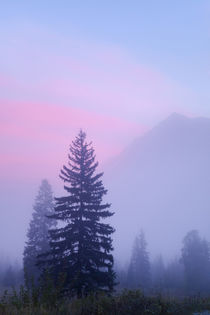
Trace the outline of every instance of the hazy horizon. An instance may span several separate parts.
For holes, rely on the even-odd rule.
[[[145,208],[140,208],[139,216],[141,219],[139,224],[130,225],[131,231],[128,226],[128,234],[123,236],[122,231],[118,234],[118,223],[123,212],[123,226],[129,222],[128,218],[133,213],[129,210],[126,215],[126,210],[120,203],[120,190],[124,191],[124,188],[120,188],[122,179],[118,181],[119,169],[121,173],[120,178],[129,179],[123,172],[124,165],[129,165],[128,159],[135,160],[139,158],[139,152],[143,153],[142,158],[150,152],[151,148],[145,150],[144,142],[151,134],[158,135],[157,130],[161,130],[163,124],[163,136],[168,129],[170,138],[170,128],[178,131],[177,140],[181,131],[179,124],[183,122],[188,133],[188,121],[195,125],[200,121],[201,133],[206,120],[209,128],[208,136],[210,137],[210,119],[202,117],[188,117],[182,114],[173,113],[165,119],[159,122],[156,126],[133,138],[131,142],[126,146],[117,154],[103,161],[99,160],[96,152],[96,158],[99,162],[99,170],[105,171],[104,178],[105,185],[108,190],[107,200],[112,202],[112,208],[115,214],[113,223],[116,229],[116,233],[120,238],[120,244],[125,236],[126,240],[123,241],[123,247],[114,241],[116,262],[122,266],[128,264],[132,249],[132,243],[135,237],[142,228],[144,230],[148,243],[148,247],[152,260],[160,254],[163,255],[163,259],[167,261],[179,256],[180,252],[182,239],[189,230],[196,229],[206,238],[210,237],[210,233],[203,232],[199,225],[191,224],[189,219],[189,227],[179,233],[177,232],[178,237],[170,250],[167,244],[165,247],[163,239],[158,245],[152,242],[160,239],[148,230],[148,222],[146,225],[143,219],[145,215]],[[8,186],[4,187],[5,191],[12,189],[16,194],[12,198],[8,198],[8,194],[2,195],[3,204],[10,211],[3,214],[3,219],[7,222],[13,225],[13,233],[8,229],[6,224],[1,228],[2,238],[6,235],[8,243],[1,243],[0,251],[3,259],[7,259],[12,263],[16,260],[21,263],[24,246],[26,239],[26,234],[32,215],[34,202],[42,179],[48,179],[53,189],[54,196],[58,197],[65,194],[62,181],[59,177],[60,170],[67,162],[67,158],[69,146],[66,146],[63,158],[57,168],[57,174],[55,169],[53,174],[49,176],[43,176],[34,180],[26,181],[21,185],[17,186],[12,181]],[[15,212],[14,204],[23,206],[21,212]],[[138,173],[142,169],[140,165],[134,174],[138,183]],[[130,186],[129,189],[131,195],[136,193],[136,189]],[[127,203],[135,204],[134,200],[128,198]],[[117,191],[113,183],[113,179],[118,184]],[[154,141],[153,146],[158,148],[157,153],[160,149]],[[146,175],[143,180],[147,183],[148,179]],[[164,159],[164,155],[160,152],[160,158]],[[153,176],[153,180],[156,180],[156,172]],[[136,213],[136,206],[131,210]],[[11,214],[16,219],[11,221]],[[183,168],[183,166],[178,164],[177,166]],[[142,186],[139,192],[139,196],[141,193]],[[145,197],[144,189],[142,195]],[[152,220],[155,218],[153,213]],[[150,165],[154,167],[149,160]],[[119,167],[122,162],[122,168]],[[150,197],[147,197],[149,202]],[[87,139],[89,139],[87,132]],[[167,149],[167,142],[165,144]],[[163,137],[162,141],[165,141]],[[171,141],[174,141],[172,137]]]
[[[190,0],[170,2],[166,0],[147,2],[134,0],[131,4],[125,1],[112,1],[100,2],[96,1],[78,2],[67,1],[57,2],[39,0],[35,2],[9,0],[1,4],[0,17],[0,38],[1,42],[0,59],[0,171],[1,205],[0,216],[0,253],[20,259],[26,237],[26,233],[33,209],[33,205],[41,180],[47,178],[52,186],[55,195],[61,195],[63,191],[63,182],[58,178],[61,167],[66,163],[69,146],[81,127],[87,134],[88,140],[92,141],[100,167],[106,173],[111,163],[122,165],[128,151],[136,152],[136,167],[133,171],[137,182],[145,192],[146,200],[140,200],[136,192],[132,206],[137,207],[137,202],[142,202],[148,212],[155,207],[149,197],[149,188],[144,186],[140,175],[145,171],[145,180],[151,181],[151,189],[154,199],[157,195],[155,184],[159,185],[158,179],[169,180],[173,183],[174,171],[170,178],[162,176],[155,167],[156,160],[139,145],[139,154],[134,148],[140,137],[146,139],[151,130],[153,135],[161,122],[167,121],[172,112],[191,118],[200,117],[210,118],[209,67],[210,37],[210,5],[207,0],[195,1]],[[182,169],[182,173],[186,175],[184,185],[201,180],[200,188],[195,184],[192,189],[196,198],[196,192],[205,198],[205,221],[208,217],[207,209],[208,171],[206,157],[208,157],[208,125],[202,120],[201,126],[184,130],[186,141],[181,149],[177,144],[182,137],[178,123],[176,144],[174,154],[189,150],[184,157],[189,163],[179,158],[167,161],[169,142],[164,132],[158,140],[143,141],[157,157],[160,168],[166,172],[161,163]],[[112,185],[117,179],[113,182],[106,177],[106,185],[109,192],[107,198],[113,199],[120,208],[115,211],[125,211],[117,200],[121,196]],[[179,183],[176,177],[177,200],[181,194],[183,198],[183,204],[187,207],[190,196],[189,190],[185,196],[178,189]],[[196,136],[196,128],[200,129],[199,140],[196,149],[192,144]],[[193,179],[185,172],[192,163],[196,173],[191,172]],[[189,206],[194,205],[196,214],[198,203],[194,200],[189,202]],[[202,234],[206,230],[205,223],[195,216],[203,228]],[[131,227],[129,238],[133,239],[133,235],[137,228]],[[150,162],[154,170],[154,180],[150,174]],[[149,247],[153,234],[148,231],[148,239]],[[180,240],[184,230],[184,226],[177,234]],[[160,211],[167,205],[160,202]],[[167,185],[159,180],[162,186],[167,190]],[[131,239],[125,247],[130,249]],[[142,152],[145,160],[138,158]],[[175,255],[179,245],[174,246]],[[140,222],[138,227],[144,229]],[[168,204],[170,193],[168,188]],[[155,243],[150,246],[155,248]]]

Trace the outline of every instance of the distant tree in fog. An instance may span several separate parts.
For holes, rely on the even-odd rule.
[[[165,266],[163,260],[162,255],[159,255],[152,264],[151,268],[152,278],[152,284],[153,288],[157,290],[157,291],[161,291],[165,286]]]
[[[183,266],[180,261],[181,260],[176,258],[171,261],[168,264],[165,271],[165,285],[166,289],[173,292],[173,293],[177,293],[183,291],[184,285],[184,281]]]
[[[207,291],[210,287],[209,288],[210,282],[210,264],[209,243],[205,239],[201,239],[197,230],[193,230],[188,232],[183,241],[182,256],[181,261],[184,266],[184,270],[186,285],[188,292],[203,292]]]
[[[9,265],[5,271],[4,274],[2,281],[2,287],[6,287],[5,288],[11,287],[16,285],[16,276],[14,271],[11,265]]]
[[[141,233],[135,238],[130,263],[128,270],[128,286],[132,288],[148,288],[150,283],[150,266],[149,255],[147,251],[147,245],[143,231],[141,231]]]
[[[120,289],[120,290],[127,287],[127,266],[123,266],[115,259],[114,269],[116,274],[116,286],[117,284],[116,290]]]
[[[34,209],[27,234],[27,239],[25,247],[23,256],[24,274],[25,284],[30,287],[32,280],[36,285],[39,275],[40,275],[40,271],[36,264],[37,264],[39,255],[49,250],[49,235],[48,233],[49,229],[56,225],[56,221],[48,218],[47,216],[54,214],[54,200],[51,187],[47,180],[42,180],[40,188],[37,196],[35,200]]]

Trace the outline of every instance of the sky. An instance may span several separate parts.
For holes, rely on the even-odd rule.
[[[0,185],[2,196],[0,218],[6,225],[13,213],[17,219],[14,224],[22,221],[21,208],[29,209],[25,212],[26,222],[30,218],[32,201],[42,178],[47,178],[53,182],[66,160],[69,144],[81,128],[87,132],[88,139],[92,140],[99,160],[103,163],[120,153],[128,144],[174,112],[189,116],[201,116],[210,117],[209,92],[210,66],[209,62],[210,50],[210,1],[184,0],[168,1],[164,0],[98,1],[55,1],[51,0],[39,1],[6,1],[0,2],[0,142],[0,170],[1,174]],[[16,211],[13,203],[18,206]]]

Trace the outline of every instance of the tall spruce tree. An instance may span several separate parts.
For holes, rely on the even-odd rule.
[[[50,256],[42,262],[47,263],[48,271],[55,281],[55,285],[59,284],[59,279],[62,274],[66,275],[63,286],[62,294],[80,297],[94,291],[113,291],[115,275],[113,271],[112,240],[111,235],[115,230],[108,224],[100,221],[114,215],[109,211],[110,203],[103,203],[102,199],[107,192],[102,183],[101,177],[104,173],[95,173],[98,164],[95,160],[94,150],[91,143],[86,143],[86,135],[82,130],[70,146],[70,152],[68,156],[68,166],[63,166],[59,177],[65,182],[64,189],[68,192],[66,196],[56,198],[55,214],[51,218],[61,222],[60,227],[50,230],[51,246]]]
[[[130,264],[128,270],[128,285],[132,288],[148,288],[150,283],[150,266],[149,255],[147,251],[147,245],[143,231],[141,231],[141,233],[135,238]]]
[[[37,284],[40,273],[40,269],[37,265],[38,261],[38,256],[44,253],[49,250],[49,235],[48,233],[49,229],[56,225],[56,220],[49,220],[47,216],[54,214],[54,200],[51,187],[47,180],[42,180],[37,197],[36,196],[35,203],[33,208],[34,210],[27,234],[27,239],[23,255],[24,274],[25,284],[30,287],[32,283]]]

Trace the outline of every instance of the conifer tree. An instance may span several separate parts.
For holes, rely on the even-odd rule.
[[[113,271],[112,240],[111,235],[115,230],[108,224],[101,221],[113,215],[113,213],[109,211],[110,205],[102,200],[107,191],[103,186],[101,178],[103,173],[96,173],[96,169],[99,163],[95,161],[94,150],[91,143],[87,143],[85,133],[81,130],[70,146],[70,151],[68,157],[68,166],[63,166],[59,177],[64,181],[64,188],[67,193],[66,196],[56,198],[55,214],[50,218],[55,219],[61,223],[58,227],[50,231],[51,245],[50,257],[48,257],[42,262],[47,264],[47,269],[54,280],[56,286],[59,282],[59,278],[63,273],[65,276],[62,294],[80,297],[94,291],[113,291],[115,275]]]
[[[205,239],[201,239],[197,230],[193,230],[188,232],[183,241],[182,255],[181,260],[184,266],[184,271],[187,291],[191,293],[200,292],[207,292],[210,288],[210,250],[209,243]]]
[[[47,180],[42,180],[37,197],[36,196],[35,203],[33,208],[34,210],[27,234],[27,239],[26,244],[24,250],[23,258],[24,272],[24,277],[26,285],[30,287],[32,282],[36,285],[38,281],[40,274],[40,269],[37,265],[38,261],[38,256],[44,253],[49,250],[49,229],[56,225],[56,220],[49,220],[47,216],[54,214],[54,201],[51,187]]]
[[[130,264],[128,270],[128,285],[133,288],[148,288],[148,287],[150,283],[150,266],[149,255],[147,251],[147,245],[143,231],[141,231],[141,233],[135,238],[131,259]]]

